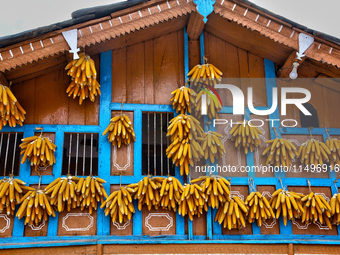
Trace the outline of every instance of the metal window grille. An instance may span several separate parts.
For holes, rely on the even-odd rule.
[[[19,174],[20,164],[20,150],[19,146],[23,137],[23,133],[1,133],[0,138],[0,175],[5,176],[12,174],[16,176],[20,175]]]
[[[302,113],[300,109],[299,111],[300,115],[300,119],[301,127],[311,127],[318,128],[319,126],[319,122],[318,113],[317,111],[312,104],[308,103],[303,104],[303,106],[312,114],[308,116],[307,116]]]
[[[65,133],[64,136],[63,157],[62,172],[63,175],[72,174],[70,175],[86,176],[91,174],[94,175],[98,175],[98,151],[99,133]]]
[[[168,124],[170,120],[174,117],[174,113],[143,112],[142,115],[142,171],[143,175],[168,175],[168,173],[171,175],[175,175],[175,167],[173,164],[171,159],[167,158],[166,153],[166,148],[171,144],[170,138],[166,136]]]

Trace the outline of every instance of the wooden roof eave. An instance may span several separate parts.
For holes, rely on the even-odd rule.
[[[86,25],[80,24],[69,29],[78,28],[78,47],[86,48],[87,54],[95,54],[107,50],[122,47],[145,40],[178,30],[187,25],[190,13],[195,11],[195,6],[192,1],[182,0],[165,2],[151,1],[150,7],[120,16],[114,18],[106,17],[98,19],[97,22],[93,21],[87,22]],[[35,40],[24,41],[21,43],[0,49],[0,72],[8,71],[36,61],[63,53],[70,48],[61,33],[67,29],[52,32],[50,35],[45,35]],[[141,33],[137,31],[148,29],[148,33]],[[131,9],[136,10],[135,6]],[[143,3],[141,6],[146,7]]]
[[[223,23],[227,28],[227,24],[215,16],[219,16],[224,19],[235,22],[237,24],[251,31],[256,31],[261,35],[277,43],[276,46],[276,51],[281,51],[281,53],[274,52],[273,44],[270,44],[268,40],[253,41],[241,42],[241,49],[243,44],[244,49],[248,50],[252,49],[255,54],[269,59],[282,66],[286,61],[293,51],[299,51],[298,38],[299,33],[307,33],[299,29],[292,27],[292,25],[255,9],[252,7],[238,1],[228,0],[217,0],[214,6],[214,15],[212,14],[208,17],[208,21],[205,30],[211,32],[216,36],[227,41],[227,37],[230,36],[230,33],[222,31],[220,36],[218,35],[222,29],[214,28],[211,26],[224,27],[218,23]],[[309,35],[314,37],[314,42],[308,50],[304,53],[307,58],[334,66],[340,69],[340,47],[338,44],[327,41],[325,39],[309,34]],[[268,44],[267,57],[266,54],[266,49],[261,49],[263,46],[260,41],[266,41]],[[248,33],[242,32],[243,36]],[[235,39],[231,39],[231,44],[233,40],[236,41]]]

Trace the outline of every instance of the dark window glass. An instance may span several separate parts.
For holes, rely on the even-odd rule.
[[[64,133],[64,140],[63,155],[62,174],[67,175],[68,173],[72,175],[85,176],[90,175],[92,170],[92,175],[98,175],[98,145],[99,135],[95,133]]]
[[[17,176],[19,175],[20,163],[21,158],[19,145],[21,144],[21,140],[23,137],[23,133],[1,133],[0,136],[0,175],[3,176],[8,176],[11,174]]]
[[[166,136],[168,124],[170,120],[174,117],[174,113],[165,113],[147,112],[143,112],[142,117],[142,171],[143,175],[168,175],[169,172],[171,175],[175,175],[175,167],[172,163],[172,160],[167,158],[166,153],[166,148],[171,144],[170,138]]]
[[[303,115],[305,114],[300,111],[300,117],[301,127],[319,127],[319,122],[317,110],[313,107],[314,106],[308,103],[303,104],[303,106],[313,115]]]

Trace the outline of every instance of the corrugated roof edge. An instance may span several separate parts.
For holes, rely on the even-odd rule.
[[[274,13],[262,7],[255,4],[248,0],[236,0],[237,3],[237,1],[242,2],[268,14],[274,17],[292,25],[292,26],[315,36],[322,38],[326,40],[334,43],[340,45],[340,38],[335,37],[318,31],[314,30],[295,22],[280,15]]]
[[[88,8],[81,9],[76,11],[71,14],[72,19],[42,27],[34,29],[11,35],[0,37],[0,48],[12,45],[16,43],[36,37],[40,36],[44,34],[68,27],[102,17],[107,16],[114,12],[128,8],[139,4],[150,0],[127,0],[129,1],[120,2],[112,4]]]

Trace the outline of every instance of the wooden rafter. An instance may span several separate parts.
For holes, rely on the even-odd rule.
[[[322,74],[324,74],[330,77],[335,78],[340,78],[340,69],[330,65],[324,64],[321,63],[314,60],[308,59],[307,59],[304,64],[305,65],[310,69]]]
[[[337,80],[333,78],[323,74],[319,74],[317,78],[314,81],[319,84],[323,86],[339,92],[340,92],[340,83],[338,79]]]
[[[3,72],[0,72],[0,84],[7,86],[8,86],[8,82]]]
[[[51,71],[59,70],[61,68],[65,67],[67,63],[66,55],[64,54],[60,54],[59,56],[53,57],[48,58],[37,62],[32,63],[34,64],[23,65],[22,67],[18,67],[17,69],[5,72],[5,77],[6,77],[8,81],[12,81],[13,84],[21,82],[30,79],[34,78],[47,73]]]
[[[306,57],[299,61],[296,59],[297,55],[296,56],[297,51],[295,49],[289,56],[283,65],[279,70],[277,74],[277,77],[280,78],[288,78],[291,71],[292,71],[293,65],[294,62],[298,62],[300,65],[305,61]]]
[[[278,64],[279,65],[283,65],[285,61],[288,57],[291,52],[291,48],[287,46],[277,43],[267,37],[263,36],[256,31],[252,31],[246,28],[239,25],[235,22],[231,22],[224,18],[216,14],[213,13],[209,15],[209,18],[204,28],[204,30],[223,40],[236,46],[247,51],[249,51],[256,55],[260,57],[266,58]]]
[[[205,24],[203,20],[203,16],[197,12],[192,12],[194,13],[191,13],[187,28],[187,30],[188,36],[190,40],[197,40],[201,34],[203,30]]]

